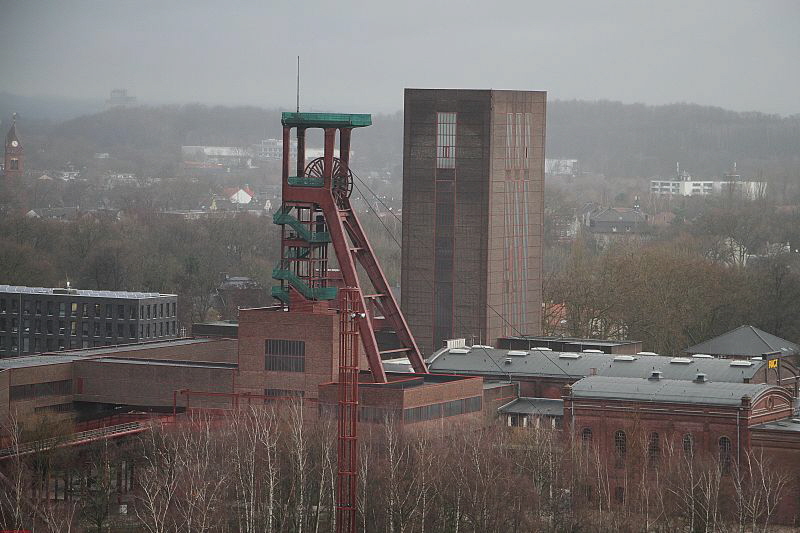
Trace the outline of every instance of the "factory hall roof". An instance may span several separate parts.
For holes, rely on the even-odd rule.
[[[502,376],[515,379],[523,377],[548,377],[575,380],[594,375],[618,377],[647,378],[655,371],[660,371],[664,379],[693,380],[700,373],[706,374],[708,380],[732,383],[741,383],[746,379],[751,379],[759,370],[763,370],[766,361],[736,361],[715,358],[673,357],[654,355],[620,355],[597,353],[587,353],[559,352],[535,349],[527,350],[510,350],[475,346],[459,348],[444,348],[436,352],[430,357],[428,366],[431,372],[491,376]]]
[[[800,346],[791,342],[749,325],[743,325],[738,328],[686,349],[685,353],[702,353],[721,356],[759,356],[765,353],[778,352],[785,356],[790,355],[800,354]]]
[[[572,397],[576,399],[608,399],[655,402],[736,406],[741,404],[743,395],[754,399],[775,386],[764,384],[753,384],[722,382],[698,382],[682,380],[661,379],[624,378],[600,376],[592,376],[580,380],[572,385]]]

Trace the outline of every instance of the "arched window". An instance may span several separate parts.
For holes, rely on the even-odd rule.
[[[582,444],[585,448],[586,447],[591,443],[593,438],[592,429],[588,427],[585,428],[584,427],[581,434]]]
[[[625,458],[627,451],[627,438],[625,433],[623,430],[619,430],[614,433],[614,445],[616,461],[616,467],[621,469],[624,465]]]
[[[718,444],[719,446],[719,458],[720,466],[724,474],[725,473],[729,473],[731,465],[731,442],[729,438],[725,436],[719,438]]]
[[[648,455],[648,465],[652,468],[656,467],[658,463],[660,456],[660,438],[658,432],[653,432],[649,435],[647,451]]]
[[[685,458],[691,459],[694,455],[694,437],[690,434],[686,433],[683,437],[682,441],[684,454]]]

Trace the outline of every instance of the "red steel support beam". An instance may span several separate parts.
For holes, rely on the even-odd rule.
[[[359,366],[358,348],[360,344],[358,320],[364,316],[360,291],[356,288],[347,287],[340,290],[340,305],[338,409],[338,427],[337,460],[338,468],[336,502],[336,525],[337,533],[356,533],[358,449],[357,432],[358,408],[358,388]]]

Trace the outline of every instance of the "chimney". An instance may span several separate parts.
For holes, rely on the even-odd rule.
[[[698,373],[695,380],[694,379],[695,383],[706,383],[708,382],[706,373]]]

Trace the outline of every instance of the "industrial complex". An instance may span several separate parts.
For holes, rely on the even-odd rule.
[[[175,295],[0,286],[0,422],[6,427],[14,420],[44,412],[106,429],[103,438],[120,438],[147,429],[146,419],[164,415],[175,420],[198,411],[216,412],[278,401],[301,401],[307,418],[337,418],[337,529],[355,532],[358,441],[361,424],[397,424],[406,428],[436,427],[459,432],[469,424],[552,429],[564,438],[596,447],[611,472],[608,482],[618,505],[625,503],[629,442],[646,439],[649,465],[655,465],[673,444],[691,455],[700,449],[719,457],[725,469],[734,468],[743,455],[757,449],[779,461],[793,475],[776,514],[786,524],[796,520],[800,490],[800,419],[796,418],[800,373],[793,359],[798,346],[750,327],[698,345],[677,357],[644,352],[640,342],[539,336],[542,310],[541,277],[542,264],[545,92],[407,89],[405,97],[402,294],[398,303],[350,201],[354,177],[350,168],[351,138],[372,124],[370,114],[283,113],[281,203],[272,220],[280,227],[280,260],[272,272],[274,305],[239,310],[238,325],[198,325],[192,338],[179,337]],[[306,130],[323,130],[323,156],[306,162]],[[13,455],[13,448],[3,447],[0,458]]]

